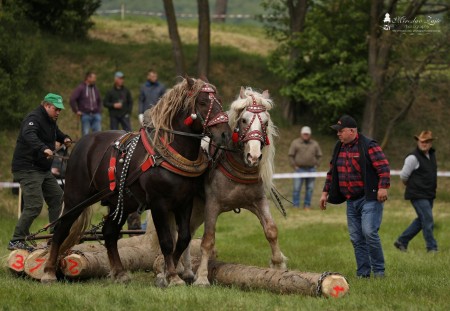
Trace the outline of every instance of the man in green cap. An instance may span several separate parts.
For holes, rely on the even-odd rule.
[[[52,158],[55,148],[55,140],[67,146],[71,144],[71,140],[69,136],[60,131],[56,123],[60,113],[64,108],[62,98],[59,94],[48,93],[39,106],[25,117],[22,123],[19,135],[17,139],[12,162],[12,171],[15,179],[19,182],[22,189],[24,204],[23,211],[17,224],[12,238],[8,245],[8,249],[28,249],[25,239],[34,220],[41,213],[44,198],[48,206],[49,216],[49,221],[52,222],[58,218],[61,210],[63,192],[51,172]]]

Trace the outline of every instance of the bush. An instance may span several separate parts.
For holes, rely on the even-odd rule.
[[[2,110],[0,114],[0,122],[2,129],[17,128],[23,118],[25,113],[35,107],[43,92],[41,87],[41,83],[46,65],[44,49],[40,43],[40,36],[34,25],[28,21],[18,20],[7,13],[0,16],[0,78],[0,106]]]

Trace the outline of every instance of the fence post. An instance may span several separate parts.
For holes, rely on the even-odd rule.
[[[123,3],[121,3],[121,19],[123,22],[125,15],[125,4]]]

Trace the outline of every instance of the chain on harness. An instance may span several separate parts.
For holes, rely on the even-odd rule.
[[[124,161],[120,178],[119,182],[117,207],[111,215],[115,221],[117,218],[117,223],[121,223],[123,215],[124,203],[124,194],[126,179],[131,159],[137,145],[137,143],[140,137],[137,136],[131,139],[126,148],[127,150],[126,156]]]
[[[238,126],[234,131],[232,138],[233,142],[238,143],[236,142],[240,141],[244,143],[251,140],[256,140],[260,141],[264,145],[271,145],[267,133],[267,128],[261,118],[260,113],[267,111],[267,108],[263,105],[257,103],[255,97],[252,95],[250,95],[252,99],[252,105],[246,106],[246,111],[250,112],[254,114],[252,118],[247,127],[245,127],[240,135]],[[250,130],[251,126],[257,117],[261,126],[261,130]]]

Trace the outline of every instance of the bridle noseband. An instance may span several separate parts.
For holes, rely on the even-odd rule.
[[[263,105],[257,103],[255,98],[253,95],[249,95],[252,97],[252,105],[246,107],[246,111],[253,113],[253,117],[247,127],[245,127],[239,137],[240,142],[244,143],[251,140],[256,140],[260,141],[262,145],[269,145],[270,143],[267,133],[267,128],[261,118],[260,113],[267,111],[267,108]],[[256,119],[257,117],[261,125],[261,131],[255,130],[249,131],[253,123]],[[239,129],[237,128],[235,131]]]

